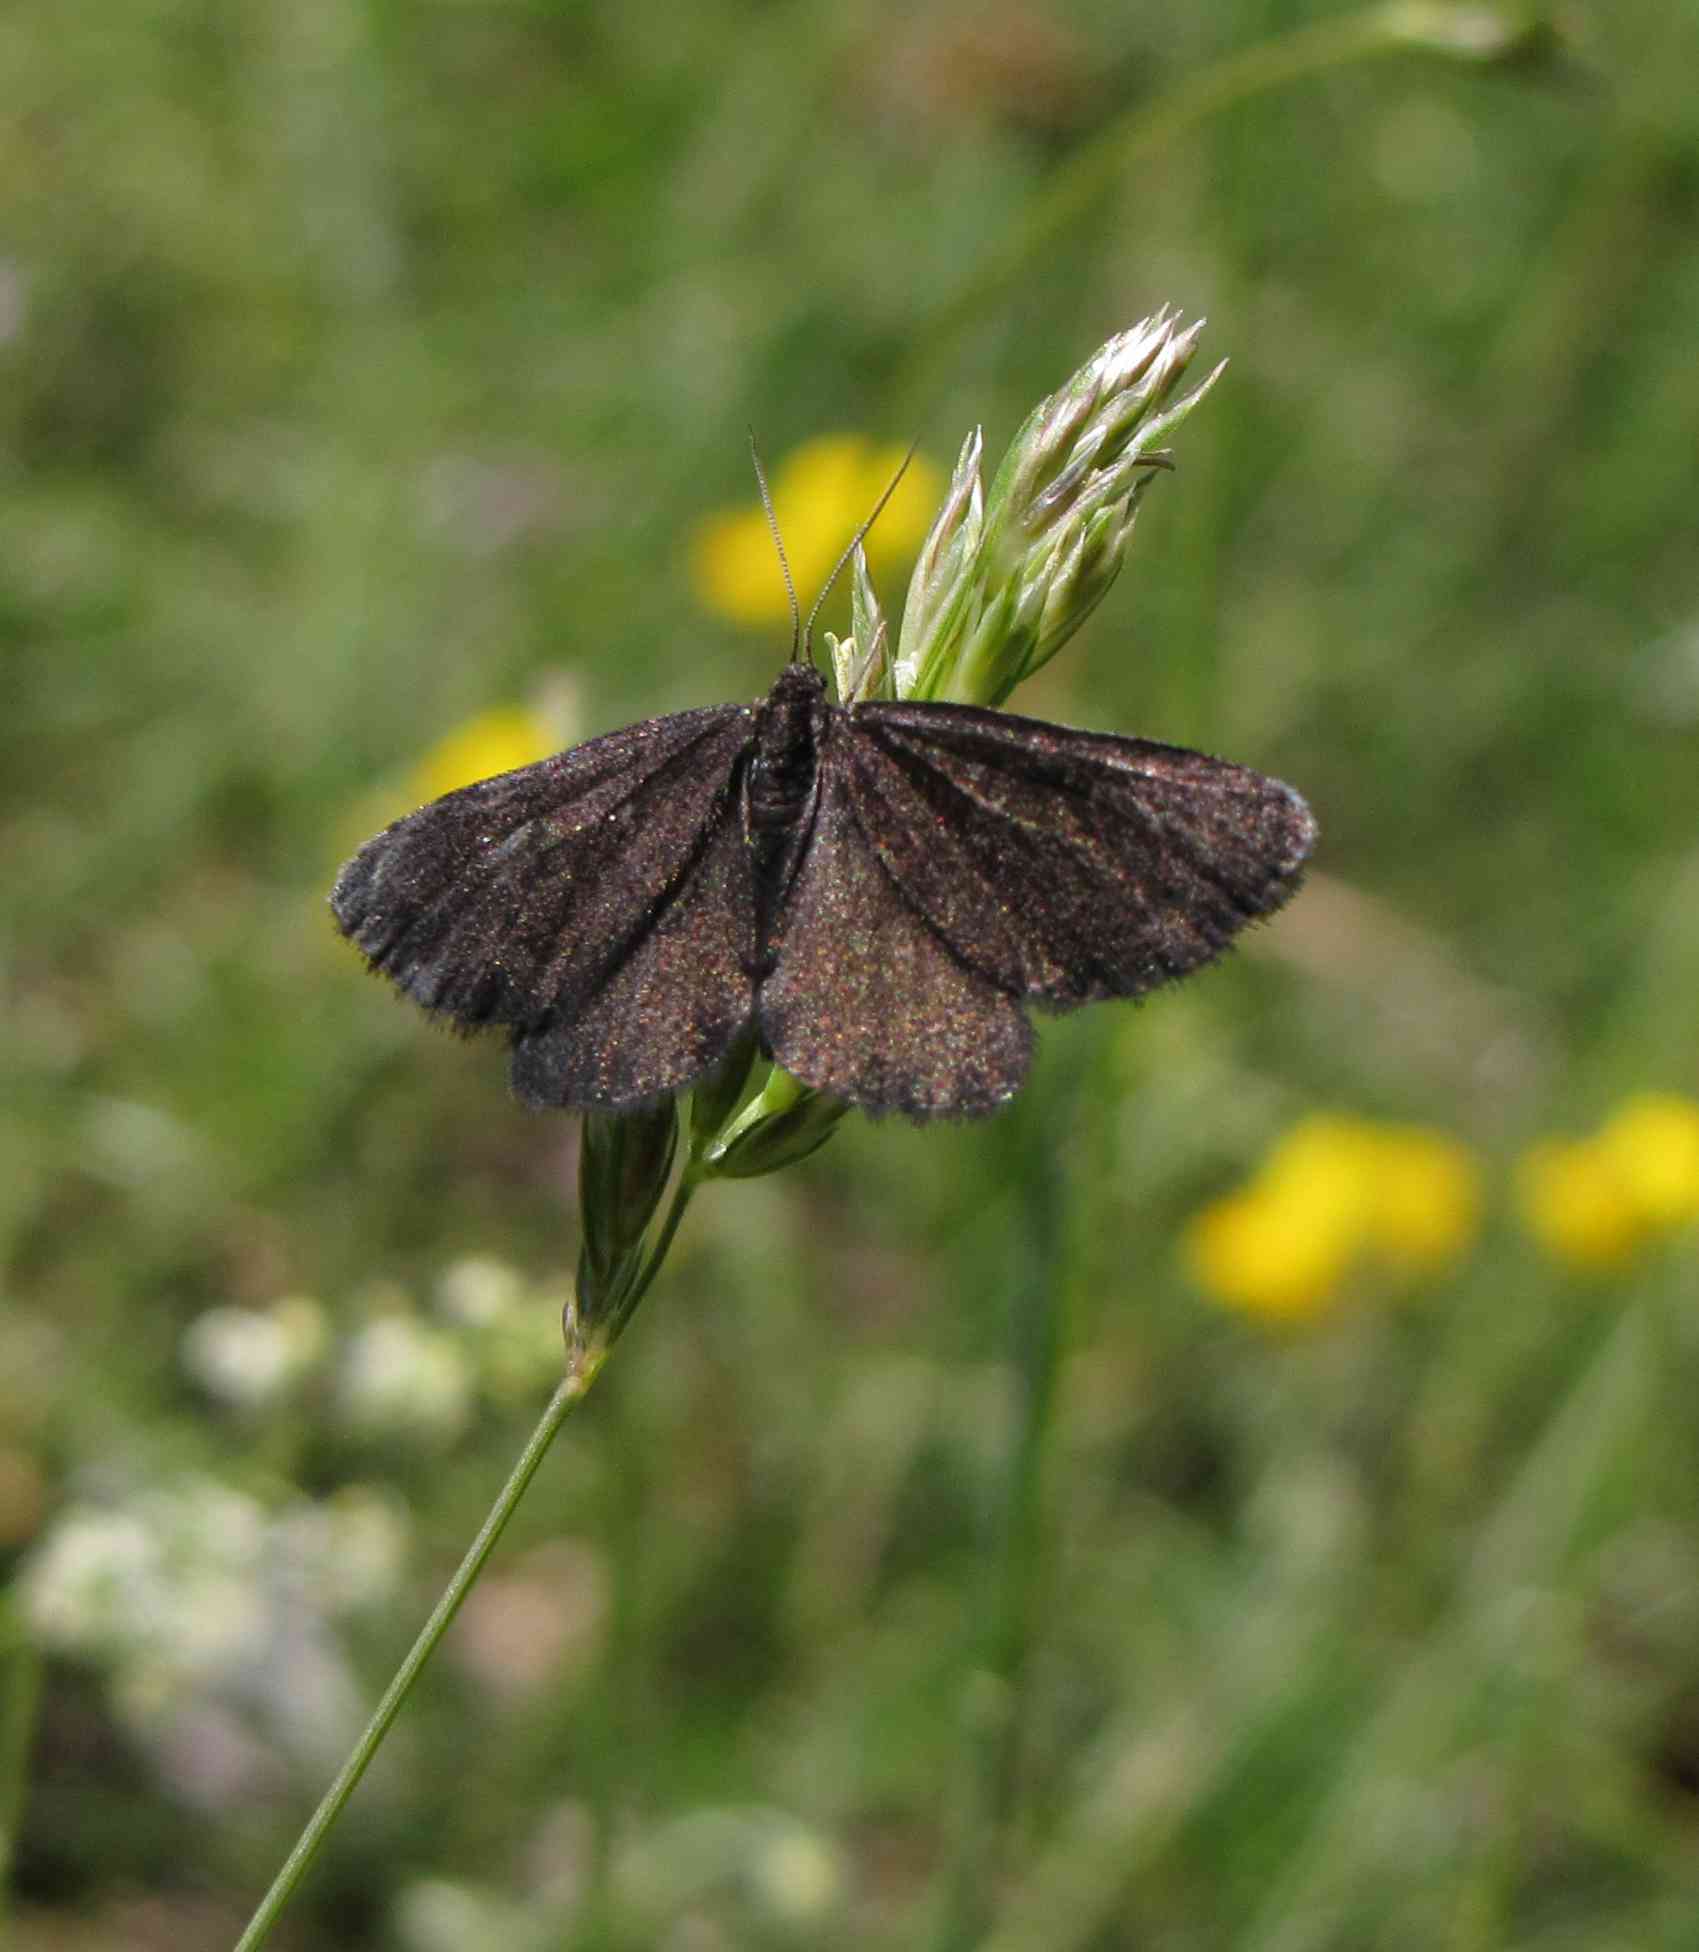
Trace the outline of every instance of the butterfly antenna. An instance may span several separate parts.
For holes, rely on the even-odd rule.
[[[757,447],[754,431],[750,429],[751,455],[763,508],[775,547],[788,597],[793,629],[790,662],[799,662],[802,637],[798,599],[767,482]]]
[[[858,529],[836,563],[812,606],[803,629],[802,655],[812,662],[812,630],[816,617],[840,574],[856,549],[860,546],[897,489],[913,458],[918,445],[916,441],[909,448],[891,481],[880,496],[872,511]]]

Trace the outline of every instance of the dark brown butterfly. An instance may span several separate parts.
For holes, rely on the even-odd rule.
[[[793,657],[764,699],[654,718],[445,796],[390,826],[345,865],[330,899],[340,929],[413,1000],[469,1029],[497,1024],[511,1033],[513,1088],[531,1106],[631,1111],[691,1085],[752,1028],[763,1049],[803,1083],[868,1110],[925,1119],[988,1114],[1022,1085],[1034,1042],[1025,1004],[1061,1011],[1098,999],[1137,996],[1212,961],[1244,925],[1288,900],[1318,836],[1312,813],[1292,788],[1221,760],[1153,742],[1082,732],[962,704],[828,701],[820,672]]]

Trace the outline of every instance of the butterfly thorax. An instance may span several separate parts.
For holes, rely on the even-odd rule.
[[[816,803],[820,752],[831,718],[822,675],[811,664],[787,663],[757,712],[754,736],[742,786],[745,839],[753,856],[759,974],[770,968],[777,944],[777,925],[787,893],[808,841]]]
[[[829,714],[822,675],[808,665],[786,664],[765,702],[757,710],[752,752],[747,771],[746,796],[751,834],[788,832],[807,819],[814,797],[820,744],[825,733]]]

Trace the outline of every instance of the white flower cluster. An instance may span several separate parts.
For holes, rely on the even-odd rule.
[[[528,1398],[557,1378],[563,1361],[557,1302],[529,1290],[516,1270],[490,1259],[467,1259],[450,1266],[437,1284],[431,1316],[420,1312],[403,1292],[387,1293],[367,1318],[338,1340],[322,1304],[309,1296],[290,1295],[263,1307],[228,1305],[211,1309],[191,1323],[181,1348],[185,1369],[204,1391],[233,1411],[257,1417],[292,1403],[315,1381],[329,1383],[326,1399],[341,1423],[367,1436],[397,1439],[428,1448],[442,1448],[465,1434],[480,1399],[503,1403]]]
[[[843,1913],[849,1889],[847,1866],[835,1841],[785,1810],[763,1805],[707,1806],[622,1834],[611,1871],[616,1905],[648,1942],[669,1947],[815,1942]],[[520,1891],[438,1877],[424,1878],[402,1889],[391,1910],[391,1930],[405,1952],[455,1952],[466,1945],[500,1945],[508,1952],[539,1952],[558,1946],[583,1900],[594,1835],[594,1816],[581,1804],[562,1804],[546,1814],[519,1855]]]
[[[329,1338],[323,1308],[308,1296],[288,1296],[263,1309],[229,1305],[209,1309],[192,1323],[183,1342],[183,1362],[190,1375],[212,1396],[243,1411],[260,1411],[289,1393],[321,1360]]]
[[[21,1578],[26,1621],[44,1649],[101,1669],[115,1710],[181,1796],[209,1807],[263,1786],[285,1756],[317,1769],[340,1758],[360,1719],[365,1693],[343,1649],[345,1620],[390,1601],[401,1580],[410,1534],[402,1498],[377,1486],[353,1487],[322,1503],[298,1498],[281,1509],[209,1476],[139,1474],[136,1481],[68,1504],[37,1543]],[[466,1434],[480,1403],[533,1399],[559,1376],[563,1359],[557,1307],[502,1263],[466,1259],[445,1271],[426,1311],[398,1290],[374,1297],[362,1317],[343,1334],[319,1300],[290,1294],[266,1306],[226,1305],[207,1310],[188,1327],[180,1349],[185,1372],[212,1398],[250,1422],[287,1417],[413,1450],[440,1450]]]
[[[184,1476],[139,1488],[121,1498],[70,1504],[49,1529],[25,1566],[21,1586],[25,1616],[37,1640],[51,1652],[96,1663],[108,1671],[114,1708],[182,1795],[209,1807],[256,1785],[274,1748],[318,1766],[339,1753],[358,1723],[361,1695],[342,1648],[339,1622],[387,1603],[396,1590],[408,1549],[408,1525],[396,1501],[372,1487],[353,1487],[320,1504],[301,1501],[273,1513],[253,1497],[201,1476]]]

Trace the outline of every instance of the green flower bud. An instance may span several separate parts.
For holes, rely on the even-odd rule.
[[[727,1122],[748,1089],[758,1058],[758,1043],[752,1028],[739,1039],[721,1062],[691,1089],[688,1121],[691,1162]]]
[[[979,486],[980,436],[965,443],[944,504],[915,566],[899,642],[894,684],[898,696],[996,704],[1059,649],[1110,588],[1121,567],[1137,507],[1155,469],[1172,465],[1159,444],[1214,384],[1219,367],[1189,394],[1176,393],[1197,349],[1202,323],[1182,329],[1166,308],[1107,343],[1064,387],[1034,408],[1012,443],[986,496]]]
[[[840,700],[845,703],[879,695],[888,687],[888,630],[884,614],[872,582],[864,549],[858,545],[853,556],[851,589],[853,640],[858,649],[859,669],[851,671],[848,691],[840,684]]]
[[[945,663],[960,634],[971,589],[971,574],[984,534],[984,500],[979,471],[984,437],[978,428],[964,442],[945,499],[921,549],[906,597],[894,676],[898,698],[937,696],[923,681]]]
[[[764,1088],[704,1152],[695,1168],[699,1178],[754,1178],[796,1163],[821,1148],[850,1107],[812,1091],[775,1066]]]
[[[887,695],[888,633],[883,613],[872,584],[863,549],[858,545],[853,553],[852,584],[853,635],[840,641],[830,632],[823,633],[832,661],[839,703],[848,705],[873,696]]]
[[[643,1244],[670,1177],[677,1146],[678,1118],[673,1102],[653,1110],[623,1115],[588,1113],[583,1120],[579,1173],[582,1239],[574,1315],[581,1327],[593,1324],[615,1304],[644,1265]]]

